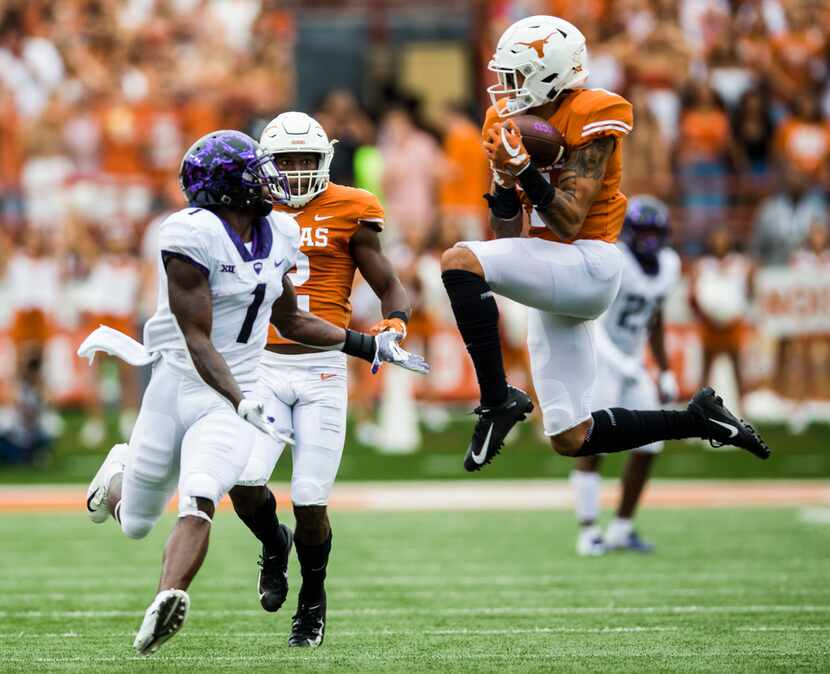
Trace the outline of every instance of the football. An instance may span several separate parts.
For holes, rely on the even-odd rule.
[[[563,161],[566,155],[566,143],[560,132],[546,120],[538,116],[526,114],[527,115],[518,115],[512,118],[521,133],[525,147],[538,168],[549,168]]]

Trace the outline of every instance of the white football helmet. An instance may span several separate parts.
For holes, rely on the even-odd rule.
[[[285,203],[292,208],[299,208],[304,206],[328,187],[329,181],[329,169],[333,157],[335,141],[331,142],[320,124],[310,116],[301,112],[292,111],[280,114],[265,127],[260,138],[260,147],[263,152],[272,155],[295,153],[317,153],[319,157],[316,170],[281,171],[288,181],[290,197]]]
[[[499,83],[487,89],[492,103],[501,117],[507,117],[553,101],[566,89],[574,88],[584,83],[588,76],[587,52],[584,35],[572,24],[558,17],[539,15],[523,19],[511,25],[501,36],[494,55],[488,65],[488,69],[498,74]],[[501,98],[506,98],[506,105],[500,107],[496,102]]]

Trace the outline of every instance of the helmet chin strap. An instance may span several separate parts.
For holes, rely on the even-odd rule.
[[[255,206],[255,212],[257,216],[263,217],[267,216],[272,212],[273,208],[273,203],[262,198]]]

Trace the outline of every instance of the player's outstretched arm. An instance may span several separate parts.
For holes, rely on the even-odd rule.
[[[384,319],[374,326],[372,330],[373,334],[391,329],[406,335],[406,325],[411,314],[411,305],[405,289],[394,270],[390,261],[383,253],[377,230],[364,226],[355,232],[350,242],[352,256],[360,272],[381,302],[381,309]]]
[[[243,396],[225,360],[216,350],[211,340],[212,318],[212,301],[208,280],[204,273],[188,262],[177,258],[172,258],[167,262],[166,269],[170,309],[183,333],[192,362],[203,381],[229,400],[236,410]]]
[[[285,338],[304,344],[321,348],[335,350],[341,347],[346,338],[346,330],[338,327],[308,312],[301,310],[297,303],[296,291],[290,278],[286,275],[283,279],[283,293],[274,304],[272,308],[271,321]]]
[[[372,364],[372,371],[376,372],[382,362],[389,362],[404,368],[424,374],[429,371],[429,366],[422,357],[407,352],[397,344],[404,336],[395,330],[374,336],[338,327],[308,312],[299,309],[293,284],[287,275],[283,280],[284,289],[282,295],[273,305],[271,317],[271,321],[284,337],[300,343],[328,350],[341,350],[348,355],[366,360]]]
[[[567,240],[574,238],[579,232],[591,206],[601,189],[607,162],[614,150],[616,140],[609,136],[600,138],[585,146],[574,151],[565,163],[552,198],[541,207],[537,205],[537,211],[545,225],[561,238]],[[522,185],[533,176],[523,174],[520,178]],[[532,168],[524,173],[529,173]]]

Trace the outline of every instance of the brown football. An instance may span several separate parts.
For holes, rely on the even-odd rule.
[[[511,118],[521,133],[524,145],[536,166],[541,169],[551,167],[563,161],[567,150],[565,140],[559,131],[546,120],[534,115],[526,114],[516,116]]]

